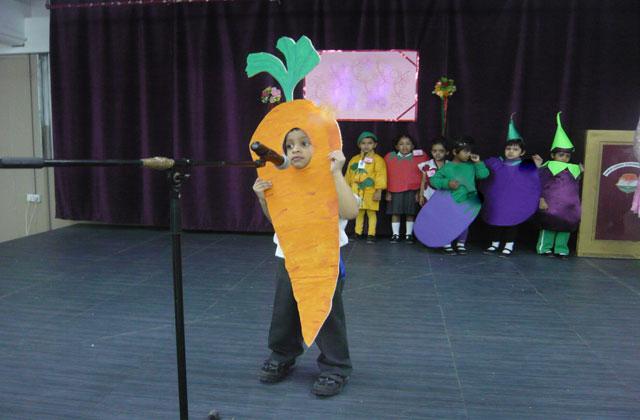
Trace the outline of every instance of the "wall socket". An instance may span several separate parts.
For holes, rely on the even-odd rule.
[[[34,203],[39,203],[41,202],[41,198],[40,194],[27,194],[27,202]]]

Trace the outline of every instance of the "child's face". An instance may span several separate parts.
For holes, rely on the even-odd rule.
[[[504,152],[506,159],[516,159],[524,155],[525,151],[517,144],[510,144],[505,147],[505,152]]]
[[[447,152],[445,148],[442,144],[434,144],[431,149],[431,154],[434,160],[439,162],[444,160],[447,154]]]
[[[455,157],[459,160],[463,162],[467,162],[470,158],[471,154],[471,150],[468,148],[464,148],[462,149],[454,152]]]
[[[558,151],[559,152],[555,152],[551,153],[551,158],[555,161],[563,162],[567,163],[569,162],[571,158],[571,154],[570,152]]]
[[[358,145],[358,146],[362,153],[368,153],[374,150],[377,144],[372,138],[368,137],[362,139]]]
[[[287,157],[294,168],[301,169],[307,166],[310,162],[313,155],[313,145],[305,132],[301,130],[294,130],[287,134],[285,141],[285,148]]]
[[[405,137],[401,137],[397,143],[396,146],[397,151],[401,153],[402,154],[407,154],[412,152],[414,148],[414,146],[412,142],[409,138]]]

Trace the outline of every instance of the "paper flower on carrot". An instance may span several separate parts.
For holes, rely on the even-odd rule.
[[[277,87],[269,86],[262,90],[261,95],[261,102],[267,104],[265,103],[272,104],[276,104],[280,102],[282,97],[282,93]]]
[[[448,99],[451,95],[457,91],[457,88],[453,79],[450,79],[446,76],[442,76],[436,83],[434,89],[432,93],[438,96],[441,100],[441,132],[442,136],[445,136],[447,123]]]

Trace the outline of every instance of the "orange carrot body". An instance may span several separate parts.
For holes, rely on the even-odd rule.
[[[286,269],[290,277],[299,312],[303,337],[308,347],[312,344],[330,311],[339,271],[339,249],[338,200],[328,158],[330,152],[342,147],[340,131],[337,123],[329,112],[306,100],[296,100],[278,105],[265,116],[252,136],[251,142],[257,141],[274,150],[281,151],[286,134],[293,128],[299,128],[307,134],[314,148],[313,158],[304,169],[289,168],[281,170],[270,164],[258,169],[259,178],[271,181],[273,185],[265,194],[270,216],[285,258]]]

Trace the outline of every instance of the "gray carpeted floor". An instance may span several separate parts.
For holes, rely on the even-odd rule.
[[[257,381],[258,368],[267,354],[266,343],[273,294],[274,248],[269,235],[189,233],[183,237],[184,281],[190,419],[205,418],[210,409],[217,409],[224,419],[347,419],[448,418],[495,419],[638,418],[640,402],[640,261],[574,258],[564,261],[536,256],[531,250],[519,250],[509,260],[485,255],[477,247],[467,256],[446,257],[418,245],[355,242],[344,250],[348,272],[344,296],[354,373],[343,394],[330,399],[318,399],[309,392],[315,378],[317,349],[313,347],[301,359],[293,375],[281,384],[263,385]],[[163,230],[86,225],[76,226],[0,244],[0,417],[4,419],[178,419],[177,383],[169,232]]]

